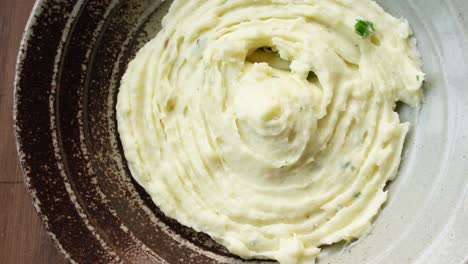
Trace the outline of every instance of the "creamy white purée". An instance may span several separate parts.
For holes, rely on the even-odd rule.
[[[424,76],[408,23],[389,15],[372,0],[210,0],[188,1],[175,0],[163,21],[162,30],[138,52],[122,79],[117,106],[118,127],[126,158],[133,176],[152,197],[157,206],[168,216],[193,229],[206,233],[233,253],[245,258],[275,259],[282,263],[314,263],[322,245],[356,239],[366,232],[388,195],[383,186],[397,175],[404,138],[410,124],[401,123],[395,109],[396,102],[401,101],[415,107],[419,105]],[[366,37],[360,37],[354,29],[358,19],[374,23],[374,33]]]

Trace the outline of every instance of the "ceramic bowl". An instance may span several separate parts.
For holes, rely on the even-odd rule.
[[[73,263],[159,263],[182,264],[237,263],[252,262],[235,257],[204,234],[195,232],[164,216],[145,192],[132,178],[123,155],[116,128],[115,105],[120,79],[128,63],[139,48],[159,31],[161,21],[171,1],[147,0],[133,0],[67,1],[43,0],[36,3],[25,32],[17,65],[14,117],[19,158],[22,165],[25,182],[37,210],[45,226],[61,252]],[[389,186],[390,197],[368,235],[349,245],[340,245],[325,248],[318,263],[468,263],[468,64],[468,2],[464,0],[383,0],[378,2],[392,15],[408,19],[415,33],[421,53],[427,78],[424,87],[424,104],[418,113],[403,107],[399,109],[402,119],[412,122],[398,178]]]

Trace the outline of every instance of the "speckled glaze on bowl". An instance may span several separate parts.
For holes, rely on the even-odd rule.
[[[116,127],[115,104],[120,79],[128,63],[140,47],[160,30],[160,21],[171,3],[158,0],[124,1],[113,0],[85,1],[43,0],[36,3],[26,30],[18,60],[15,88],[15,103],[14,116],[19,158],[22,165],[26,185],[38,212],[60,251],[73,263],[198,263],[202,264],[256,262],[242,260],[230,254],[204,234],[195,232],[164,216],[131,177],[123,156]],[[396,0],[378,2],[394,15],[407,18],[415,30],[428,76],[425,88],[425,102],[419,114],[402,111],[402,115],[414,123],[408,139],[399,177],[390,187],[390,199],[375,222],[371,233],[354,244],[327,248],[319,263],[468,263],[468,163],[466,159],[468,152],[468,98],[467,37],[468,3],[464,0],[443,1],[439,0]]]

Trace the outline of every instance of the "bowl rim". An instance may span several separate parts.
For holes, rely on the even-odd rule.
[[[21,117],[22,107],[28,108],[27,98],[23,95],[28,87],[23,82],[31,77],[25,75],[25,68],[31,67],[37,69],[41,62],[45,60],[50,59],[50,63],[55,64],[57,59],[60,59],[69,34],[72,29],[70,25],[76,17],[80,8],[84,2],[67,3],[72,6],[71,12],[64,12],[66,3],[57,3],[47,0],[37,0],[34,4],[24,30],[20,44],[16,62],[14,82],[13,83],[13,128],[16,145],[16,149],[25,187],[32,201],[34,207],[46,232],[52,240],[54,245],[69,263],[78,263],[86,256],[77,252],[77,249],[84,253],[88,250],[94,250],[92,245],[99,242],[95,236],[83,236],[83,241],[73,247],[69,247],[62,242],[63,236],[49,223],[52,218],[58,214],[70,212],[69,210],[76,210],[77,201],[72,201],[71,197],[67,196],[67,207],[53,213],[44,210],[55,202],[44,204],[38,194],[41,191],[46,191],[57,199],[61,199],[54,191],[53,187],[41,190],[36,186],[35,179],[48,176],[39,167],[45,168],[51,163],[44,163],[41,156],[37,155],[32,155],[34,151],[28,148],[24,134],[23,123],[33,116]],[[43,23],[53,23],[57,24],[62,22],[62,20],[67,22],[60,27],[63,31],[57,33],[58,38],[48,48],[53,51],[54,56],[50,58],[40,55],[46,52],[43,50],[35,50],[33,55],[31,50],[34,42],[44,42],[43,38],[39,37],[35,35],[35,29]],[[83,228],[86,224],[81,217],[75,217],[68,221],[69,226],[66,228],[82,232],[90,231]],[[61,18],[56,21],[47,20],[52,13],[48,11],[48,7],[56,5],[61,9],[60,16],[53,16]],[[110,259],[103,254],[100,261],[109,261],[109,263],[120,263],[118,256]],[[44,66],[44,71],[53,76],[57,73],[55,72],[50,73]],[[39,61],[31,62],[30,57],[39,58]],[[35,87],[35,89],[40,88],[49,89],[51,82],[48,87]],[[88,238],[94,238],[93,241]]]

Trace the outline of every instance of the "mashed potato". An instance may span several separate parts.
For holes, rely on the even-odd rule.
[[[133,177],[142,185],[165,214],[194,229],[206,233],[233,253],[245,258],[275,259],[282,263],[313,263],[320,251],[320,246],[357,238],[366,232],[388,195],[383,186],[396,176],[404,141],[409,125],[401,123],[394,109],[398,100],[415,107],[419,105],[424,76],[408,23],[388,15],[375,2],[368,0],[212,0],[187,1],[175,0],[163,22],[163,29],[139,51],[123,77],[117,103],[117,120],[123,148]]]

